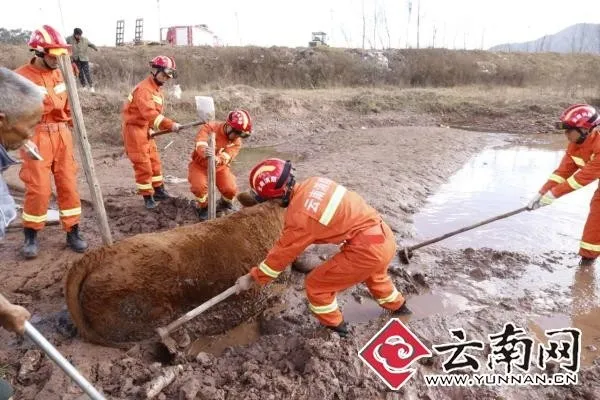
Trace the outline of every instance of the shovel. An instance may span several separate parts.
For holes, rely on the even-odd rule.
[[[50,344],[40,332],[32,325],[27,320],[25,323],[25,335],[38,345],[79,387],[93,400],[105,400],[105,397],[94,388],[89,381],[84,378],[72,364],[67,361],[55,347]]]
[[[211,120],[214,120],[215,114],[214,101],[212,97],[204,96],[195,96],[195,101],[197,114],[199,119],[196,121],[181,125],[180,129],[184,129],[201,125],[206,123]],[[162,135],[167,134],[173,132],[170,130],[160,130],[162,131],[152,132],[149,136],[151,138]]]
[[[198,120],[190,123],[184,124],[180,126],[180,129],[184,129],[201,125],[207,122]],[[168,130],[163,130],[155,132],[152,132],[149,136],[152,138],[173,132],[172,130],[166,129]]]
[[[221,302],[236,293],[237,284],[235,285],[188,312],[186,314],[164,327],[156,328],[156,331],[160,337],[162,342],[167,348],[171,354],[175,354],[177,345],[175,341],[168,335],[173,331],[185,323],[196,317],[213,306]]]
[[[445,234],[425,241],[410,247],[406,247],[400,250],[398,255],[402,264],[408,265],[412,256],[412,252],[415,250],[429,245],[443,240],[463,232],[465,232],[490,223],[499,220],[515,215],[527,210],[527,207],[522,207],[520,208],[485,220],[477,223]]]

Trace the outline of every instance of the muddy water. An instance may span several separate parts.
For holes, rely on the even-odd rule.
[[[414,218],[418,241],[431,238],[524,206],[537,191],[560,162],[566,144],[563,136],[557,135],[548,142],[486,149],[473,158],[430,198],[424,208]],[[594,191],[599,186],[593,183],[558,200],[550,206],[530,212],[525,212],[455,236],[444,241],[443,246],[451,248],[484,247],[501,250],[522,251],[539,253],[550,250],[576,251],[589,208],[589,202]]]
[[[469,300],[464,297],[453,293],[433,290],[422,294],[408,297],[407,301],[410,306],[412,313],[409,317],[403,317],[403,321],[409,321],[413,319],[422,319],[437,314],[448,315],[452,315],[461,311],[472,310],[478,308],[469,303]],[[342,310],[346,321],[352,323],[366,323],[383,315],[385,312],[375,301],[370,298],[361,298],[360,302],[353,299],[343,305]]]
[[[265,146],[267,147],[246,148],[242,148],[238,155],[232,163],[232,168],[235,174],[239,176],[239,174],[249,171],[256,163],[268,158],[282,158],[280,159],[295,161],[296,157],[292,154],[280,152],[276,150],[275,146]]]
[[[208,336],[201,337],[193,342],[186,351],[189,355],[196,356],[199,352],[204,352],[212,354],[216,356],[220,356],[226,348],[233,346],[239,346],[251,344],[257,340],[260,336],[259,325],[257,321],[247,321],[228,331],[220,335]]]
[[[495,276],[481,281],[467,280],[463,282],[473,290],[469,298],[476,302],[477,298],[521,298],[530,303],[529,329],[541,343],[547,341],[546,330],[574,327],[582,330],[581,359],[584,366],[589,366],[600,354],[600,268],[578,268],[578,244],[589,209],[589,202],[598,185],[594,182],[587,187],[563,197],[550,206],[531,212],[527,212],[463,233],[439,243],[443,248],[488,248],[522,252],[531,255],[544,255],[546,268],[527,266],[524,272],[500,278]],[[486,149],[473,158],[430,198],[424,208],[414,218],[418,241],[440,235],[525,205],[559,163],[564,154],[565,139],[559,135],[546,142],[515,146],[504,146]]]

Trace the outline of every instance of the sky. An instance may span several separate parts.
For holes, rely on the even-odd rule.
[[[597,0],[546,1],[538,0],[314,0],[220,0],[216,1],[194,0],[34,0],[14,2],[2,1],[6,3],[0,16],[0,28],[33,30],[37,25],[50,24],[68,36],[76,26],[82,28],[85,36],[98,45],[114,47],[116,20],[125,19],[125,41],[133,41],[136,18],[144,18],[144,40],[158,40],[160,26],[205,24],[227,45],[290,46],[307,46],[312,31],[325,31],[329,36],[329,44],[338,47],[363,47],[363,27],[365,48],[394,48],[417,47],[417,16],[420,14],[419,45],[463,49],[486,49],[496,44],[534,40],[546,34],[555,33],[575,23],[600,23]]]

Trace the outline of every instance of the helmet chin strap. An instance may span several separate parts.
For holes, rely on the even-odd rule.
[[[580,127],[579,129],[578,127],[579,137],[576,142],[576,144],[583,144],[586,139],[588,135],[588,133],[583,131]]]
[[[157,71],[152,74],[154,81],[158,86],[163,86],[164,84],[164,82],[162,82],[157,79],[157,75],[162,71],[156,70]]]
[[[286,191],[283,197],[282,198],[282,207],[287,208],[289,205],[289,201],[290,203],[292,189],[295,183],[295,178],[293,174],[292,173],[286,185]]]
[[[34,52],[35,56],[40,58],[47,69],[53,70],[58,68],[58,66],[54,67],[51,66],[46,62],[45,57],[46,54],[43,52],[35,50]]]

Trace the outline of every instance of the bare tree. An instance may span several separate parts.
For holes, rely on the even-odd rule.
[[[364,0],[362,2],[362,17],[363,21],[362,38],[362,49],[365,49],[366,28],[366,22],[365,7]]]
[[[372,49],[376,48],[377,24],[377,19],[378,15],[377,10],[377,0],[374,0],[373,22],[373,45]]]
[[[435,48],[435,42],[436,40],[437,28],[435,24],[433,26],[433,31],[432,44],[432,48]]]
[[[418,1],[417,16],[417,49],[421,48],[420,47],[420,0]]]
[[[342,24],[340,28],[342,35],[343,36],[347,47],[351,47],[352,46],[351,42],[352,44],[351,36],[349,36],[343,24]]]
[[[482,28],[481,41],[481,50],[484,50],[485,34],[485,28],[486,27]]]
[[[383,21],[387,38],[387,47],[388,49],[391,48],[391,37],[388,22],[386,10],[385,6],[383,9],[382,15],[383,13]]]
[[[411,17],[412,11],[412,0],[408,0],[407,3],[408,13],[408,17],[406,35],[406,48],[410,47],[409,46],[409,30]]]

